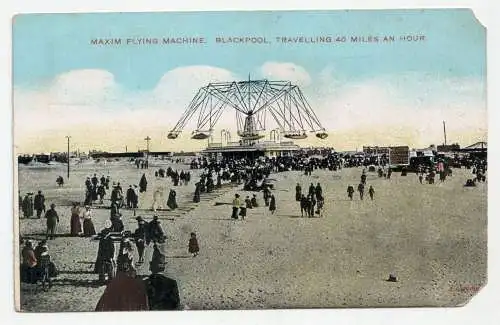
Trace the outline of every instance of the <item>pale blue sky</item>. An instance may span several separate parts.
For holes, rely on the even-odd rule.
[[[15,17],[13,27],[14,85],[24,88],[52,78],[59,74],[75,69],[104,69],[115,75],[115,81],[127,90],[147,90],[153,88],[165,72],[178,67],[194,65],[209,65],[223,68],[244,76],[267,61],[292,62],[305,68],[313,77],[330,64],[335,67],[335,73],[343,79],[358,80],[383,75],[396,75],[401,73],[418,72],[445,77],[470,77],[483,79],[485,74],[486,32],[469,10],[447,10],[401,11],[268,12],[152,13],[58,14],[19,15]],[[383,35],[422,34],[426,36],[426,41],[422,43],[366,44],[284,45],[274,42],[275,36],[315,36],[328,35]],[[207,38],[207,44],[202,45],[97,47],[90,44],[91,38],[128,37],[146,37],[185,36],[201,36]],[[213,41],[216,36],[243,36],[247,35],[266,36],[272,43],[268,45],[219,45]]]
[[[183,142],[166,141],[161,133],[172,128],[200,87],[212,81],[247,77],[250,72],[253,78],[287,79],[299,84],[324,127],[335,134],[324,142],[337,148],[351,149],[364,144],[406,144],[417,147],[439,142],[442,137],[442,121],[446,120],[449,140],[467,144],[485,139],[487,128],[485,92],[486,50],[486,32],[470,10],[448,9],[442,10],[257,12],[42,14],[15,16],[13,26],[14,94],[17,146],[25,152],[58,150],[58,142],[68,134],[82,147],[94,148],[97,143],[110,150],[120,150],[125,144],[133,147],[141,145],[145,132],[156,139],[154,145],[163,150],[184,148]],[[132,38],[137,37],[159,38],[168,37],[204,37],[208,43],[194,45],[100,46],[92,45],[91,40],[97,38]],[[358,36],[395,36],[397,41],[393,43],[282,44],[276,42],[275,37],[295,37]],[[264,36],[271,42],[265,45],[241,44],[224,45],[215,43],[215,37]],[[425,35],[425,42],[409,42],[398,41],[400,35]],[[225,114],[218,124],[220,128],[234,127],[233,114]],[[186,126],[186,135],[196,126]]]

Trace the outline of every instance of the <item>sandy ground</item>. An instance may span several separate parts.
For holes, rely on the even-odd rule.
[[[414,173],[404,177],[394,172],[391,180],[380,179],[373,173],[368,173],[367,184],[375,187],[375,201],[360,201],[356,192],[354,201],[347,201],[346,189],[349,184],[357,186],[362,169],[344,169],[338,172],[315,171],[311,177],[295,171],[271,175],[276,181],[277,213],[273,215],[263,206],[262,193],[257,193],[261,207],[249,210],[245,221],[230,221],[230,205],[214,205],[217,201],[230,203],[237,188],[227,187],[210,196],[205,195],[199,204],[190,203],[195,183],[177,187],[179,210],[174,212],[162,212],[160,217],[168,236],[167,276],[178,280],[182,304],[191,309],[230,309],[429,306],[453,306],[465,304],[486,281],[487,249],[487,183],[474,188],[464,188],[465,179],[472,178],[469,170],[454,170],[454,175],[443,184],[421,185]],[[105,287],[96,285],[97,275],[91,273],[96,255],[98,243],[84,238],[59,237],[49,243],[49,250],[61,273],[50,291],[33,293],[30,286],[21,285],[21,310],[37,312],[92,311]],[[56,188],[56,175],[65,175],[65,168],[50,170],[19,169],[19,184],[21,192],[43,190],[49,203],[56,202],[61,218],[58,234],[69,234],[70,201],[83,199],[85,177],[97,172],[98,176],[109,173],[113,181],[120,181],[125,189],[130,184],[137,184],[143,172],[130,165],[117,163],[97,167],[93,165],[75,168],[69,181],[63,188]],[[294,199],[294,187],[298,181],[305,191],[311,182],[320,182],[326,196],[325,211],[323,218],[300,218],[299,204]],[[172,184],[168,179],[154,179],[155,166],[146,171],[149,183],[146,195],[140,198],[142,208],[150,208],[154,188],[163,188],[166,199]],[[20,219],[20,230],[23,235],[45,232],[45,219]],[[191,230],[197,233],[201,251],[194,259],[186,251]],[[99,232],[109,215],[109,210],[95,209],[94,224]],[[136,227],[133,212],[124,210],[125,227],[133,231]],[[399,282],[386,282],[390,272],[398,275]],[[149,220],[153,213],[137,211]],[[141,268],[138,273],[147,274],[147,268]],[[177,165],[173,169],[185,169],[189,167]],[[146,254],[146,262],[151,256],[150,248]],[[252,194],[238,191],[243,197]]]

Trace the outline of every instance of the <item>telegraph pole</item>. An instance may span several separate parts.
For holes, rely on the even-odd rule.
[[[147,142],[147,151],[146,162],[150,161],[149,160],[149,154],[150,148],[149,144],[151,139],[148,135],[144,140]]]
[[[71,136],[66,136],[67,140],[67,177],[69,180],[70,174],[70,140]]]
[[[444,145],[447,145],[447,141],[446,130],[446,126],[445,121],[443,121],[443,125],[444,137]]]

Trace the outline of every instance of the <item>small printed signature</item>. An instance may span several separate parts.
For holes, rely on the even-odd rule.
[[[455,285],[450,288],[451,291],[465,293],[477,293],[482,287],[481,285],[465,284],[461,284],[459,285]]]

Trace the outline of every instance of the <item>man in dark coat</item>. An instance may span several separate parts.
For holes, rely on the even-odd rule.
[[[87,177],[86,182],[85,180],[85,185],[87,189],[90,189],[92,184],[90,177]]]
[[[358,186],[358,190],[360,197],[361,200],[363,200],[364,194],[364,184],[362,183],[361,182]]]
[[[136,209],[138,208],[139,196],[139,192],[137,186],[138,185],[134,185],[133,193],[134,192],[133,200],[132,205],[133,203],[133,208]]]
[[[120,182],[118,182],[116,187],[120,193],[121,194],[123,195],[123,190],[120,184]]]
[[[317,183],[315,190],[316,199],[317,199],[321,198],[323,193],[322,192],[322,188],[320,184],[321,183]]]
[[[165,243],[166,236],[158,218],[159,217],[155,215],[154,217],[153,215],[153,220],[149,223],[148,230],[148,234],[146,244],[147,245],[151,242],[155,243],[159,243],[161,244]]]
[[[44,213],[46,209],[45,204],[45,198],[41,191],[38,191],[38,193],[34,198],[34,208],[36,211],[36,215],[38,219],[40,219],[43,211]]]
[[[302,195],[301,190],[302,190],[300,185],[298,182],[295,189],[295,197],[296,201],[301,201]]]
[[[361,177],[361,182],[364,186],[366,183],[366,178],[367,178],[366,174],[362,174]]]
[[[32,193],[27,193],[24,198],[22,202],[22,206],[23,214],[25,218],[30,218],[32,217],[34,213],[33,204],[33,200],[31,196]]]
[[[92,185],[95,187],[97,187],[99,181],[96,175],[97,174],[94,174],[91,180]]]
[[[310,196],[315,194],[315,188],[313,184],[314,183],[311,183],[309,188],[308,195]]]
[[[110,218],[110,219],[112,223],[112,231],[115,232],[122,232],[124,229],[124,225],[122,219],[121,220],[122,215],[120,213],[116,213],[114,217]]]
[[[150,310],[180,310],[180,297],[177,282],[173,279],[166,277],[162,274],[165,270],[165,256],[160,251],[157,245],[155,245],[152,259],[150,265],[150,269],[152,273],[144,282],[147,291],[149,306]]]
[[[133,189],[132,186],[133,185],[130,185],[127,191],[126,196],[126,203],[128,208],[132,208],[135,194]]]

